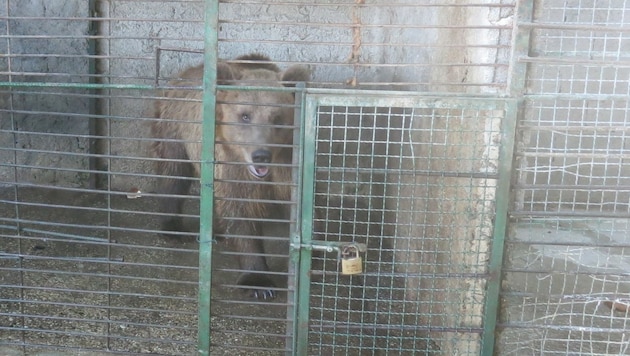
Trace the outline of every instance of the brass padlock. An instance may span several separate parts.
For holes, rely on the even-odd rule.
[[[341,271],[343,275],[351,275],[358,274],[362,273],[362,259],[359,254],[359,250],[357,246],[353,245],[347,245],[342,248],[341,253],[341,263],[342,267]]]

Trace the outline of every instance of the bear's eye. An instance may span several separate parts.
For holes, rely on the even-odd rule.
[[[249,114],[245,113],[243,115],[242,113],[241,120],[244,122],[250,122],[251,120],[251,118]]]

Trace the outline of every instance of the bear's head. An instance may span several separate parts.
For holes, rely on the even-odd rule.
[[[281,155],[286,155],[293,142],[295,99],[294,92],[285,89],[294,86],[296,82],[309,81],[310,71],[305,66],[292,66],[282,73],[272,64],[261,64],[235,65],[220,63],[217,69],[217,78],[219,85],[235,86],[234,90],[226,89],[217,91],[217,129],[216,133],[217,143],[223,144],[245,164],[252,177],[259,179],[265,179],[270,173],[274,164],[282,162]],[[235,88],[247,85],[249,88]],[[262,60],[257,56],[254,60]]]

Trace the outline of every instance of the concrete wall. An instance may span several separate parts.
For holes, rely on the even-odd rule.
[[[77,171],[87,169],[87,157],[70,154],[86,154],[90,145],[85,137],[75,136],[88,134],[90,99],[85,96],[86,90],[31,88],[14,89],[11,96],[6,88],[1,88],[0,93],[0,154],[0,162],[7,164],[16,164],[26,167],[15,170],[11,167],[0,166],[0,181],[13,182],[16,176],[19,181],[61,185],[80,186],[87,182],[88,174]],[[0,71],[4,72],[0,80],[22,82],[56,82],[87,83],[90,62],[87,56],[89,49],[85,37],[90,27],[88,21],[45,20],[49,18],[85,17],[88,13],[88,1],[76,0],[51,2],[46,0],[1,0],[0,5],[0,16],[8,16],[17,18],[1,22],[0,33],[4,37],[0,42],[0,53],[8,55],[0,59]],[[44,36],[70,36],[74,38],[50,39]],[[40,17],[44,20],[18,19],[20,17]],[[41,153],[36,153],[28,150],[37,150]],[[13,131],[20,131],[15,136]]]
[[[390,190],[388,203],[391,209],[398,209],[395,219],[397,223],[396,239],[398,244],[396,257],[398,269],[412,277],[407,279],[407,300],[431,301],[418,304],[422,324],[438,327],[482,327],[486,284],[482,279],[431,277],[438,274],[486,273],[493,228],[496,180],[405,175],[401,177],[402,188],[395,192]],[[409,125],[409,137],[402,162],[404,168],[437,172],[497,172],[500,137],[499,131],[503,113],[492,111],[471,112],[447,109],[421,110]],[[497,61],[508,56],[505,51],[482,47],[480,45],[508,45],[510,35],[494,29],[471,31],[454,30],[440,30],[435,41],[439,43],[456,43],[467,44],[469,48],[446,47],[436,50],[433,55],[437,62],[457,63]],[[458,91],[470,93],[481,93],[493,90],[487,87],[463,85],[459,87],[446,86],[442,83],[484,83],[503,82],[507,73],[505,68],[471,67],[456,68],[442,67],[432,68],[430,91]],[[476,8],[447,8],[440,13],[437,22],[443,26],[464,26],[477,27],[511,23],[512,12],[508,10]],[[444,355],[478,354],[481,335],[470,333],[432,333]]]
[[[539,187],[524,190],[523,203],[536,210],[579,210],[592,209],[610,212],[615,211],[625,213],[629,210],[630,192],[618,191],[615,186],[630,185],[630,166],[624,155],[630,148],[630,142],[620,128],[626,126],[629,119],[626,100],[604,100],[606,95],[626,97],[630,96],[630,68],[625,64],[615,65],[615,61],[627,61],[630,42],[624,33],[615,31],[599,31],[587,32],[582,30],[536,29],[532,34],[530,56],[543,60],[529,65],[527,93],[546,95],[547,99],[530,100],[525,107],[523,126],[521,134],[524,148],[521,162],[523,170],[518,183]],[[603,4],[595,4],[581,9],[577,6],[567,6],[561,1],[548,1],[537,5],[534,16],[538,22],[564,23],[571,26],[621,28],[629,26],[628,10],[622,6],[618,10]],[[570,190],[544,187],[549,184],[604,186],[611,188],[599,190]],[[553,96],[579,95],[592,98],[557,99]],[[553,62],[561,58],[570,58],[578,64]]]

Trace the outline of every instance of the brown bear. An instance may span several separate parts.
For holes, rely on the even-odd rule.
[[[292,173],[291,169],[295,102],[295,94],[285,90],[219,90],[217,94],[214,193],[214,233],[218,238],[226,234],[229,245],[238,253],[238,260],[242,273],[236,282],[257,298],[271,298],[275,296],[274,284],[265,273],[268,269],[263,248],[261,219],[269,218],[275,206],[273,201],[286,201],[290,199]],[[155,140],[152,150],[157,160],[157,171],[161,176],[157,192],[167,195],[186,195],[194,178],[200,175],[201,141],[201,95],[200,91],[183,88],[200,86],[204,66],[196,66],[181,73],[178,79],[168,84],[179,88],[165,90],[155,108],[157,120],[152,123],[151,131]],[[265,56],[256,54],[238,57],[235,63],[220,62],[217,67],[217,80],[219,85],[249,85],[264,87],[294,86],[296,82],[308,81],[310,74],[305,66],[292,66],[283,72]],[[162,221],[162,229],[165,234],[183,230],[182,213],[183,199],[163,197],[160,210],[168,216]]]

